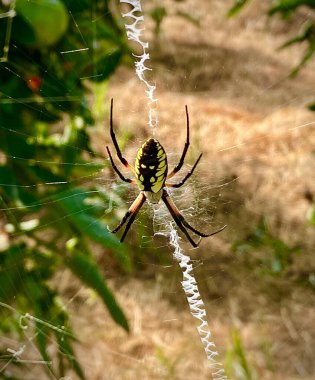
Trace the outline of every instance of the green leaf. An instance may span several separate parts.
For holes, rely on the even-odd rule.
[[[236,241],[232,247],[237,252],[244,255],[248,254],[253,250],[257,251],[258,250],[262,251],[262,256],[260,260],[260,265],[269,269],[274,274],[279,274],[291,265],[295,255],[300,254],[300,248],[297,246],[289,247],[286,243],[279,239],[273,237],[271,233],[268,229],[267,223],[262,219],[259,223],[254,231],[249,235],[247,237],[245,241]]]
[[[54,375],[52,367],[52,359],[49,355],[47,351],[47,347],[48,341],[49,331],[47,327],[37,322],[36,322],[35,326],[36,332],[36,337],[37,347],[40,353],[45,364],[46,369],[50,374]]]
[[[35,44],[36,40],[36,37],[35,32],[27,21],[22,18],[22,16],[17,14],[14,20],[14,27],[12,31],[12,38],[18,42],[22,44]]]
[[[75,0],[63,0],[68,10],[72,12],[72,13],[76,13],[81,12],[86,10],[90,10],[91,5],[90,0],[79,0],[81,1]]]
[[[312,104],[311,104],[308,106],[309,110],[314,111],[315,111],[315,103],[314,103]]]
[[[296,43],[300,43],[307,40],[311,39],[314,34],[314,30],[315,28],[314,24],[308,21],[303,25],[299,34],[291,39],[287,41],[282,45],[281,44],[280,49],[282,49]]]
[[[2,148],[4,152],[10,156],[22,157],[25,159],[29,158],[34,158],[36,151],[35,147],[26,141],[25,136],[18,133],[15,133],[9,130],[6,131],[0,130],[0,140],[4,139],[4,141],[8,144],[4,144]],[[15,125],[15,128],[18,129],[19,125]],[[12,157],[8,157],[9,161]],[[14,159],[11,160],[14,162]],[[9,127],[11,126],[6,126]]]
[[[178,14],[177,15],[185,19],[190,22],[196,26],[200,27],[200,23],[199,19],[193,16],[189,13],[184,12],[180,11],[176,13]]]
[[[116,49],[113,51],[107,51],[106,54],[96,58],[96,60],[90,62],[90,63],[85,69],[83,75],[86,76],[91,76],[90,80],[96,82],[100,82],[106,80],[110,75],[114,73],[119,64],[123,54],[120,49]]]
[[[58,202],[57,204],[61,207],[68,219],[70,219],[80,233],[89,237],[103,246],[103,247],[113,249],[119,262],[127,272],[131,270],[131,262],[125,246],[121,244],[115,235],[110,232],[105,224],[91,214],[93,210],[93,205],[87,205],[87,201],[89,197],[89,192],[84,189],[77,188],[59,193],[54,197]]]
[[[167,14],[166,7],[156,6],[150,13],[151,16],[156,23],[159,24],[161,23]]]
[[[78,276],[84,284],[94,289],[101,298],[106,305],[113,319],[122,327],[127,331],[129,331],[129,328],[127,320],[122,310],[117,303],[112,293],[109,289],[98,267],[93,258],[86,255],[74,249],[67,255],[66,264],[76,276]]]
[[[304,65],[311,59],[315,52],[315,23],[308,21],[303,25],[299,34],[293,38],[284,43],[280,48],[281,49],[285,48],[294,44],[304,42],[308,43],[308,47],[301,60],[292,70],[290,74],[291,76],[295,76]]]
[[[37,47],[43,47],[53,45],[60,39],[67,29],[68,26],[69,16],[66,8],[62,1],[58,0],[16,0],[16,6],[15,8],[18,14],[31,26],[35,33],[36,37],[36,43]],[[46,17],[48,13],[50,17]]]
[[[24,251],[26,248],[21,245],[17,245],[15,246],[11,246],[6,252],[1,252],[0,259],[0,301],[7,302],[13,299],[17,294],[17,289],[22,292],[23,288],[23,283],[27,275],[26,270],[24,266],[24,262],[25,256]]]
[[[309,44],[309,46],[302,58],[298,65],[292,69],[291,73],[290,74],[291,77],[295,76],[299,71],[313,56],[315,52],[315,37]]]
[[[73,368],[76,373],[81,380],[85,380],[86,378],[82,369],[77,359],[76,358],[74,351],[70,343],[69,342],[69,338],[64,335],[59,334],[61,333],[56,333],[56,337],[58,342],[60,354],[65,355],[68,361],[69,361]],[[61,376],[64,376],[64,374],[60,373]]]
[[[49,169],[48,167],[46,168],[37,164],[36,165],[32,165],[28,164],[27,169],[26,167],[28,173],[30,176],[35,178],[37,182],[34,183],[46,183],[61,182],[66,181],[66,178],[62,176],[56,174],[52,172],[54,161],[45,160],[51,163],[45,165],[49,165]],[[55,163],[58,164],[58,162]]]
[[[31,205],[38,204],[38,206],[31,209],[35,210],[39,210],[41,206],[38,203],[38,199],[34,193],[34,189],[23,188],[23,185],[29,186],[31,183],[25,184],[27,183],[19,183],[16,174],[16,169],[15,171],[9,166],[4,167],[0,165],[0,187],[2,190],[11,201],[11,205],[13,204],[21,206],[22,205]],[[19,177],[22,177],[23,171],[24,170],[20,170]],[[23,211],[27,211],[26,209]]]
[[[314,225],[315,225],[315,206],[313,206],[309,214],[308,218],[310,223]]]
[[[235,329],[232,332],[233,351],[234,351],[235,358],[237,361],[239,365],[244,379],[248,380],[252,380],[254,379],[250,366],[249,366],[247,358],[245,349],[242,342],[239,330]]]
[[[240,11],[249,0],[235,0],[234,6],[228,11],[227,16],[228,17],[232,17],[236,15],[236,14],[240,12]]]
[[[77,21],[79,22],[83,34],[90,38],[91,43],[93,43],[93,38],[95,38],[95,34],[97,35],[99,39],[104,39],[110,41],[112,45],[113,43],[117,45],[118,46],[122,44],[123,40],[121,35],[117,33],[117,29],[116,31],[109,23],[101,23],[99,22],[95,23],[91,23],[90,19],[83,18]]]
[[[314,0],[279,0],[273,7],[272,6],[267,14],[272,15],[278,12],[282,12],[282,13],[286,14],[289,12],[294,10],[300,6],[305,5],[315,8],[315,4]]]

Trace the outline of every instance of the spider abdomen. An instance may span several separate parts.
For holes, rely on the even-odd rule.
[[[159,193],[164,186],[167,174],[168,167],[166,154],[164,149],[161,145],[156,139],[151,138],[144,142],[144,143],[138,151],[135,162],[135,172],[137,180],[138,185],[140,190],[147,192]]]

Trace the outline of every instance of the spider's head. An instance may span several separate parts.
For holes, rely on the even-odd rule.
[[[137,181],[140,190],[156,193],[159,193],[164,186],[167,174],[167,159],[166,154],[164,149],[161,145],[156,139],[151,138],[146,140],[138,151],[135,162],[135,169]]]
[[[141,148],[142,148],[144,153],[147,154],[151,155],[157,152],[155,151],[158,150],[160,146],[159,142],[155,139],[153,138],[149,138],[143,143]]]

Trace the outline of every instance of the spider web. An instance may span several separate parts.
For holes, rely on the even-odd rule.
[[[287,81],[285,69],[280,77],[271,84],[258,83],[261,98],[257,99],[249,92],[248,110],[244,113],[228,107],[226,100],[220,98],[221,90],[214,85],[213,92],[220,99],[207,109],[207,101],[200,96],[197,102],[193,97],[193,87],[204,82],[198,76],[198,70],[192,68],[186,77],[179,72],[182,68],[172,64],[165,66],[155,60],[157,76],[166,80],[162,83],[158,80],[158,85],[170,91],[186,91],[186,96],[181,96],[172,103],[172,94],[166,95],[164,100],[160,100],[159,111],[160,127],[153,132],[161,134],[161,140],[170,133],[175,142],[181,133],[181,143],[173,145],[166,138],[168,156],[171,163],[177,163],[184,140],[184,104],[188,103],[191,114],[193,142],[197,143],[197,148],[193,143],[191,149],[194,157],[209,144],[209,135],[204,135],[204,130],[211,133],[211,144],[214,150],[199,166],[199,170],[185,188],[172,192],[172,196],[187,219],[198,228],[216,228],[226,223],[230,225],[229,239],[233,240],[238,232],[236,216],[229,216],[231,205],[249,209],[254,205],[256,214],[266,207],[264,193],[271,193],[274,184],[262,183],[264,177],[260,175],[259,169],[266,170],[264,164],[269,159],[275,166],[288,158],[288,145],[293,156],[296,151],[296,143],[304,144],[303,139],[308,135],[310,143],[314,137],[314,118],[306,113],[302,108],[314,100],[314,91],[310,90],[292,92],[272,106],[272,96],[277,97],[277,87]],[[143,109],[139,113],[139,108],[147,103],[147,99],[142,99],[143,86],[139,86],[131,80],[126,84],[116,78],[117,88],[112,90],[118,105],[115,108],[115,114],[120,120],[120,124],[137,125],[136,120],[144,117]],[[3,365],[1,371],[10,367],[12,357],[36,366],[44,364],[39,353],[34,345],[35,336],[28,326],[34,323],[35,316],[20,314],[21,330],[24,340],[24,344],[9,337],[1,337],[1,343],[6,346],[10,359],[3,358]],[[177,251],[181,249],[176,231],[170,224],[171,220],[163,205],[153,210],[154,236],[147,234],[150,229],[149,223],[140,217],[135,224],[143,231],[141,246],[152,247],[159,241],[161,250],[168,247],[165,237],[171,235],[171,241]],[[205,238],[200,249],[207,254],[193,261],[198,282],[204,282],[213,277],[210,259],[213,255],[210,251],[220,244],[221,237],[216,237],[210,246]],[[108,203],[103,205],[104,213],[111,211],[111,200],[117,200],[120,189],[125,189],[124,185],[116,184],[116,179],[110,178],[108,172],[99,172],[98,174],[76,180],[78,183],[91,180],[95,183],[99,183],[99,191],[105,188],[110,195]],[[296,178],[301,178],[300,183],[294,183],[290,177],[284,177],[283,182],[298,187],[301,194],[305,183],[313,191],[311,180],[305,182],[306,172],[310,173],[311,165],[303,154],[300,159],[309,171],[303,170]],[[233,197],[237,181],[258,191],[257,200]],[[266,115],[264,120],[257,115],[260,101],[267,103],[266,109],[273,111],[271,116]],[[237,123],[241,118],[248,127],[237,133],[225,113]],[[177,41],[183,21],[173,15],[172,21],[177,27],[171,39]],[[156,99],[152,96],[153,101],[149,124],[157,127]],[[163,110],[168,108],[168,102],[176,110],[174,120],[163,115]],[[245,96],[236,93],[228,94],[235,99],[235,104],[242,108]],[[209,323],[211,327],[211,311],[222,302],[220,297],[206,306],[210,311]],[[87,291],[82,286],[68,301],[69,305]],[[138,106],[128,105],[129,90],[134,91],[134,96],[139,102]],[[63,186],[68,183],[29,183],[30,188],[40,185],[45,186]],[[169,61],[175,43],[161,56],[161,60]],[[137,193],[133,189],[124,200],[119,199],[122,205],[125,199],[129,205]],[[211,57],[208,53],[201,51],[201,57],[204,68]],[[134,157],[138,144],[134,144],[127,152],[128,159]],[[229,72],[228,68],[219,66],[215,69],[222,77]],[[290,331],[299,335],[302,330],[292,328],[290,319],[285,315]],[[280,185],[271,201],[273,207],[282,189]],[[303,364],[296,358],[295,365],[299,373],[303,372]],[[199,11],[190,3],[188,8],[193,16]],[[17,101],[28,106],[24,99],[18,99],[18,94],[16,99],[8,99],[9,103]],[[49,329],[60,329],[65,327],[51,325],[46,320],[39,323],[48,323]],[[198,115],[198,107],[203,107],[206,116]],[[86,366],[91,370],[91,357],[84,361]],[[12,11],[3,18],[11,21],[14,15]],[[233,83],[241,80],[232,76],[226,82]],[[283,224],[278,233],[284,235],[287,227]],[[289,210],[288,218],[295,219],[294,210]],[[152,218],[152,211],[148,207],[143,211]],[[190,155],[187,159],[186,170],[193,161]],[[9,210],[6,206],[1,207],[14,215],[17,209]],[[9,39],[3,49],[5,61]],[[235,159],[234,166],[229,167],[230,156]],[[155,271],[164,270],[163,265],[157,264]],[[289,196],[284,196],[283,203],[293,199]],[[87,47],[72,54],[82,54]],[[16,161],[23,160],[23,157],[12,157]],[[211,123],[211,128],[203,129],[207,123]],[[267,144],[272,139],[276,141],[275,145]],[[263,62],[256,58],[255,64],[259,65]],[[254,131],[249,130],[250,125],[256,126]],[[45,225],[38,225],[38,230],[43,229]],[[49,223],[54,224],[59,222],[52,219]],[[2,238],[5,244],[6,234],[2,234]],[[301,112],[297,113],[295,109],[301,107]],[[222,41],[224,37],[219,35],[218,40]],[[65,99],[56,99],[61,104]],[[10,310],[18,315],[19,310]],[[127,91],[121,91],[123,87],[127,87]],[[141,137],[136,137],[136,141],[141,141]],[[271,224],[276,224],[276,220],[271,220]],[[222,115],[217,111],[221,107]],[[204,117],[210,117],[206,123]],[[165,127],[161,123],[167,120]],[[52,198],[46,202],[55,202]],[[18,73],[11,73],[18,78]],[[65,166],[70,163],[60,162]],[[217,54],[215,49],[210,53]],[[80,149],[74,145],[72,149]],[[5,183],[0,186],[10,186]],[[215,213],[216,208],[220,211]]]
[[[179,243],[179,237],[173,223],[170,226],[170,241],[175,250],[173,254],[183,272],[183,278],[182,285],[192,314],[199,322],[197,329],[210,365],[211,371],[211,378],[221,380],[227,379],[221,363],[216,360],[218,353],[212,340],[210,331],[208,326],[207,317],[204,304],[200,294],[196,280],[193,271],[193,267],[190,261],[190,257],[185,255]],[[135,20],[132,24],[126,24],[127,35],[129,39],[141,45],[143,49],[143,54],[136,57],[140,59],[136,63],[136,72],[139,78],[148,88],[147,94],[149,99],[149,125],[152,126],[152,116],[150,104],[157,99],[152,98],[156,86],[150,85],[147,81],[144,74],[147,69],[144,62],[149,59],[149,55],[147,51],[148,47],[148,43],[144,43],[141,37],[141,28],[138,23],[144,21],[143,16],[136,16],[135,12],[141,12],[141,4],[140,0],[121,0],[122,3],[128,3],[132,5],[132,10],[127,13],[123,13],[123,17],[129,17]]]

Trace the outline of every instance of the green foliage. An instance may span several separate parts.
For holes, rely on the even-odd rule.
[[[149,14],[154,22],[155,22],[154,32],[156,37],[159,37],[161,30],[161,26],[164,20],[169,16],[174,15],[184,19],[195,25],[199,27],[200,25],[199,19],[195,17],[190,13],[184,12],[180,10],[176,11],[174,11],[173,7],[156,6],[151,11],[150,9]],[[175,0],[178,2],[183,2],[186,0]],[[170,12],[171,8],[173,10]]]
[[[49,46],[55,44],[64,34],[68,26],[69,19],[67,10],[62,1],[58,0],[32,0],[31,2],[27,0],[16,0],[15,8],[17,13],[23,20],[31,28],[34,33],[34,40],[36,40],[36,45],[40,47]],[[45,17],[48,11],[50,16],[51,17]],[[58,28],[57,25],[57,20],[58,22]]]
[[[232,332],[232,347],[227,351],[226,356],[226,368],[228,376],[232,379],[243,380],[255,380],[256,378],[248,362],[246,352],[242,342],[241,337],[239,330],[235,329]]]
[[[120,265],[127,271],[131,271],[131,264],[124,245],[123,245],[118,241],[116,236],[110,233],[106,224],[102,222],[99,218],[100,215],[96,211],[98,205],[90,201],[89,193],[85,189],[78,188],[60,192],[52,198],[56,200],[55,207],[60,209],[60,214],[69,219],[72,223],[72,227],[76,229],[78,235],[84,235],[96,242],[100,244],[105,248],[109,248],[113,250]]]
[[[268,13],[271,15],[275,14],[275,13],[279,12],[285,15],[289,13],[290,12],[294,11],[299,7],[304,5],[313,8],[315,8],[315,1],[313,0],[279,0],[275,2],[275,4],[271,6]]]
[[[54,257],[54,252],[48,253],[42,250],[41,247],[29,247],[25,244],[14,244],[5,251],[1,252],[0,269],[1,267],[0,278],[1,283],[0,302],[1,309],[0,328],[4,333],[18,327],[22,330],[28,329],[29,321],[32,321],[33,335],[42,358],[47,364],[47,372],[57,376],[51,364],[53,362],[47,350],[47,346],[50,340],[49,335],[53,335],[58,346],[58,351],[63,352],[71,346],[70,342],[75,339],[70,327],[65,328],[69,323],[69,318],[59,298],[57,293],[47,282],[58,266],[59,257]],[[75,371],[81,379],[85,378],[81,369],[74,355],[69,356],[65,355],[65,357],[72,365]],[[13,364],[18,364],[18,358],[13,357],[6,359],[13,361]],[[8,312],[9,310],[10,324],[7,323]],[[13,304],[15,308],[9,307],[8,304]],[[29,314],[31,310],[34,317]],[[58,376],[64,376],[60,372]]]
[[[156,35],[159,35],[160,31],[161,24],[163,20],[167,14],[166,8],[165,7],[157,6],[150,12],[150,14],[155,23],[155,28],[154,30]]]
[[[303,66],[312,58],[315,51],[315,22],[306,21],[303,25],[299,34],[293,38],[289,40],[282,46],[279,48],[284,48],[297,43],[301,43],[305,42],[308,46],[300,62],[293,68],[291,72],[291,76],[296,75]]]
[[[235,0],[235,2],[233,6],[229,11],[227,15],[228,17],[232,17],[239,13],[245,4],[249,2],[249,0]]]
[[[309,216],[309,220],[311,224],[315,225],[315,207],[314,205],[310,211]]]
[[[271,16],[278,14],[282,15],[284,19],[288,19],[293,14],[302,6],[310,8],[308,13],[309,17],[301,27],[301,29],[296,36],[290,39],[279,48],[284,48],[297,43],[305,43],[307,47],[299,63],[291,70],[291,76],[296,75],[299,71],[315,54],[315,25],[314,18],[315,0],[277,0],[279,1],[272,2],[267,14]],[[234,6],[229,10],[228,15],[229,17],[237,14],[249,0],[235,0]]]
[[[299,246],[289,247],[281,239],[275,238],[269,230],[264,220],[261,220],[255,230],[244,240],[235,242],[233,246],[233,250],[238,253],[250,257],[251,253],[255,252],[259,252],[259,260],[258,264],[262,271],[272,274],[280,274],[292,264],[293,258],[295,255],[299,253]]]
[[[59,297],[54,277],[60,268],[68,268],[82,283],[91,288],[98,294],[114,320],[128,332],[128,324],[125,316],[108,286],[93,254],[93,245],[98,244],[108,253],[112,253],[123,270],[130,271],[131,265],[127,250],[107,229],[107,225],[100,220],[104,217],[104,210],[109,208],[109,194],[101,191],[93,181],[93,177],[105,164],[104,157],[92,150],[90,139],[90,130],[95,120],[88,103],[90,83],[104,82],[109,78],[128,52],[124,31],[110,10],[109,1],[43,0],[26,1],[17,0],[14,19],[11,30],[7,19],[0,19],[0,45],[8,54],[8,61],[4,54],[0,66],[0,207],[3,233],[7,236],[8,245],[0,247],[0,334],[14,332],[23,338],[23,328],[17,319],[21,318],[29,323],[38,350],[47,364],[47,371],[55,378],[64,377],[70,365],[79,378],[84,379],[84,374],[74,355],[73,343],[75,339],[70,327],[68,314]],[[47,349],[53,336],[59,358],[53,358]],[[16,358],[12,356],[7,362],[18,365]],[[0,4],[0,13],[10,9]],[[78,186],[84,178],[87,184]],[[7,377],[4,371],[0,376]]]
[[[67,258],[67,265],[72,271],[75,274],[87,285],[92,288],[96,290],[107,306],[110,313],[115,321],[120,325],[127,331],[129,330],[128,323],[121,309],[118,305],[114,297],[111,292],[107,286],[99,269],[93,258],[88,256],[80,251],[75,250],[71,250]]]
[[[175,358],[170,359],[169,355],[166,354],[161,347],[156,347],[156,356],[159,361],[164,368],[166,373],[165,379],[173,379],[177,377],[176,374],[177,369],[180,365],[180,360],[182,359],[183,353],[184,352],[179,352],[175,357]]]

